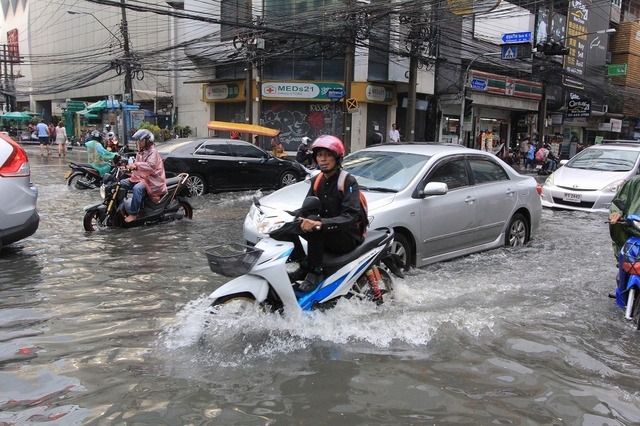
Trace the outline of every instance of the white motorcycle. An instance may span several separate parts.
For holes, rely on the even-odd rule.
[[[386,228],[378,230],[369,230],[363,243],[350,253],[342,255],[324,253],[323,264],[325,277],[313,292],[305,293],[297,291],[295,284],[291,282],[287,273],[287,261],[294,248],[293,242],[279,241],[269,237],[260,240],[254,247],[237,244],[227,244],[214,247],[205,251],[208,258],[210,269],[215,273],[230,277],[236,277],[213,292],[210,296],[211,304],[214,308],[224,305],[234,303],[242,310],[258,305],[263,308],[275,312],[307,311],[332,307],[341,298],[355,298],[369,300],[377,304],[381,304],[393,297],[393,281],[391,273],[399,277],[404,277],[401,271],[402,265],[398,256],[390,252],[393,239],[393,229]],[[319,203],[318,197],[307,197],[302,208],[308,212],[310,203]]]

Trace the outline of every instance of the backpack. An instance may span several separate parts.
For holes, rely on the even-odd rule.
[[[545,161],[548,151],[546,148],[540,148],[535,154],[535,160],[539,162]]]
[[[359,190],[359,196],[361,207],[361,213],[364,221],[357,224],[360,229],[362,233],[363,239],[366,235],[366,229],[369,224],[368,219],[368,204],[366,198],[363,193]],[[343,197],[344,195],[344,189],[345,183],[348,173],[344,170],[340,170],[340,173],[338,177],[337,185],[339,194]],[[313,184],[313,193],[317,195],[317,191],[319,187],[320,182],[324,175],[320,174],[315,180]]]

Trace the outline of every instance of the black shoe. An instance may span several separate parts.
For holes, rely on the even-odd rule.
[[[313,291],[324,278],[323,272],[313,273],[315,272],[309,272],[304,280],[299,284],[298,289],[300,292],[307,293]]]
[[[302,280],[306,277],[307,271],[301,267],[300,267],[295,270],[295,271],[291,272],[288,272],[288,276],[291,283],[293,283]]]

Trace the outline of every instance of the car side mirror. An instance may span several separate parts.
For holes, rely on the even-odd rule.
[[[434,196],[444,195],[448,193],[448,187],[446,183],[440,182],[428,182],[423,189],[419,191],[418,195],[422,198],[429,196]]]

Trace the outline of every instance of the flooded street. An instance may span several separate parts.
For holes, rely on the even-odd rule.
[[[242,221],[256,192],[212,194],[190,200],[194,207],[194,219],[134,229],[89,233],[82,231],[83,206],[99,202],[99,192],[68,189],[63,177],[68,168],[62,159],[40,157],[37,149],[29,148],[33,180],[39,190],[40,227],[35,235],[0,251],[0,426],[42,421],[48,424],[137,425],[370,425],[491,424],[624,425],[640,423],[640,335],[607,294],[615,290],[615,264],[604,216],[545,210],[540,231],[527,248],[499,249],[411,271],[404,280],[396,279],[396,300],[383,306],[342,300],[334,309],[301,317],[283,316],[256,312],[239,319],[223,315],[213,318],[207,314],[207,296],[228,279],[210,272],[203,250],[225,242],[242,242]],[[75,149],[71,154],[81,160],[84,153]]]

